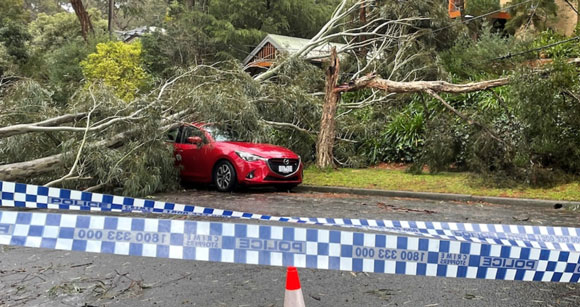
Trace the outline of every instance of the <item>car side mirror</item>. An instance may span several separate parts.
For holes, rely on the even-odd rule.
[[[186,140],[187,143],[199,145],[203,142],[202,141],[201,137],[197,136],[193,136],[195,137],[188,137]]]

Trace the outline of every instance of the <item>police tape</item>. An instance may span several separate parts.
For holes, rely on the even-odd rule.
[[[560,282],[578,282],[580,278],[580,253],[477,243],[335,230],[248,224],[90,215],[9,211],[0,210],[0,244],[71,251],[190,260],[275,266],[292,266],[304,268],[410,275],[505,280]]]
[[[280,217],[229,210],[225,210],[191,205],[186,205],[143,199],[77,191],[57,188],[50,188],[33,185],[0,181],[0,206],[13,207],[89,211],[159,213],[260,220],[330,226],[337,226],[416,236],[481,243],[497,244],[511,246],[569,251],[580,251],[580,229],[571,227],[559,227],[519,225],[484,224],[383,220],[293,217]]]

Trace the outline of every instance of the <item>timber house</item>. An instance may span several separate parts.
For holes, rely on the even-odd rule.
[[[268,34],[243,61],[244,69],[246,71],[253,75],[258,74],[268,69],[274,62],[277,57],[281,54],[293,54],[308,44],[310,40],[301,38],[272,34]],[[314,64],[320,64],[323,58],[328,56],[332,47],[336,47],[338,49],[345,46],[345,44],[332,43],[328,43],[317,47],[310,51],[306,56]]]

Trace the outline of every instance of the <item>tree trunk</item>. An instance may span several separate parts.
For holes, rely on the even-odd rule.
[[[64,167],[64,153],[54,155],[37,159],[22,162],[0,165],[0,180],[14,180],[18,179],[31,178],[61,169]],[[132,135],[139,132],[138,128],[117,134],[110,138],[89,144],[87,144],[87,147],[92,148],[98,147],[115,148],[122,146]]]
[[[329,167],[334,165],[333,148],[335,136],[336,114],[338,102],[340,98],[340,91],[336,91],[335,88],[338,78],[340,66],[335,47],[333,47],[331,52],[330,63],[326,71],[325,94],[320,127],[317,144],[317,166],[321,168]]]
[[[33,160],[5,165],[0,165],[0,180],[5,180],[9,181],[26,178],[33,178],[62,168],[62,163],[63,153],[55,155]]]
[[[81,33],[85,41],[87,41],[87,34],[90,30],[94,34],[94,30],[88,14],[83,5],[82,0],[70,0],[71,5],[73,8],[79,20],[81,27]]]
[[[361,0],[360,6],[360,10],[359,15],[360,23],[364,25],[365,24],[367,23],[366,14],[365,0]],[[362,45],[359,51],[362,56],[366,56],[367,52],[366,53],[367,47],[363,46]],[[362,35],[359,37],[359,41],[361,44],[367,39],[365,35]]]
[[[108,30],[110,38],[112,39],[113,32],[114,6],[114,0],[109,0],[108,11]]]

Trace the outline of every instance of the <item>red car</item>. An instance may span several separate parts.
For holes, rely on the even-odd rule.
[[[271,185],[281,190],[289,190],[302,182],[303,168],[300,157],[289,149],[274,145],[232,141],[230,136],[213,124],[188,124],[171,131],[168,136],[170,142],[174,142],[174,152],[176,163],[181,167],[181,176],[183,180],[199,183],[214,183],[218,190],[223,192],[231,191],[238,185],[252,186],[265,185]]]

